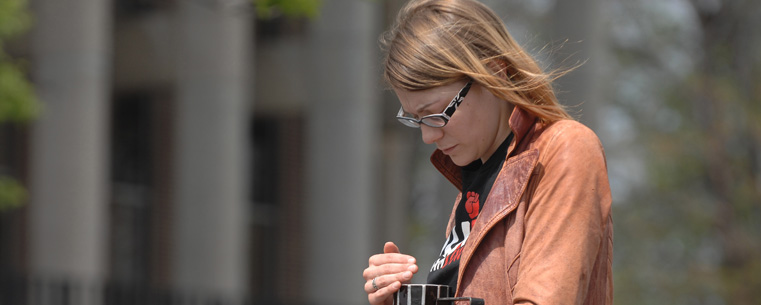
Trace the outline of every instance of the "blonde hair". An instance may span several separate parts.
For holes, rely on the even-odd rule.
[[[544,122],[552,122],[571,117],[558,102],[551,85],[552,81],[564,73],[544,73],[536,62],[509,34],[503,23],[492,10],[476,0],[411,0],[401,10],[393,27],[381,37],[381,44],[386,54],[384,65],[384,78],[391,87],[412,91],[423,90],[449,84],[468,77],[483,86],[498,98],[508,101],[534,115]]]

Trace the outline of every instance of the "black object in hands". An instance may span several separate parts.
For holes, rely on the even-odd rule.
[[[453,304],[457,301],[467,301],[472,305],[484,305],[484,300],[482,299],[469,297],[460,297],[456,298],[450,297],[449,286],[445,285],[419,284],[403,284],[397,293],[395,293],[393,297],[393,305],[438,305]]]

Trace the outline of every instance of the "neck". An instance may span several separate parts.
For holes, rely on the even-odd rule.
[[[490,158],[501,144],[506,140],[508,136],[512,131],[509,124],[509,120],[512,114],[514,108],[511,104],[507,104],[509,105],[508,111],[504,111],[499,121],[497,134],[495,143],[490,148],[487,154],[482,158],[481,157],[481,162],[484,163]]]

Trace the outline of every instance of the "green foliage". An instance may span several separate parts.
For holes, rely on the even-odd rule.
[[[28,29],[31,23],[31,17],[27,10],[27,0],[0,0],[0,123],[7,122],[25,122],[31,120],[38,114],[39,106],[31,84],[27,79],[21,65],[10,58],[5,51],[5,41],[21,34]],[[0,176],[0,211],[20,206],[26,201],[26,191],[22,185],[11,177]]]
[[[4,176],[0,176],[0,212],[9,209],[17,207],[23,204],[26,200],[27,195],[26,191],[23,186],[14,179]]]
[[[0,0],[0,123],[10,121],[21,122],[33,119],[38,114],[39,104],[34,94],[32,86],[26,78],[20,65],[7,56],[4,47],[6,41],[22,33],[28,29],[31,22],[31,18],[26,8],[27,0]]]
[[[0,41],[10,38],[21,33],[27,29],[31,22],[30,16],[26,11],[27,0],[0,0]]]
[[[0,122],[5,122],[9,121],[20,122],[28,121],[36,117],[39,111],[39,104],[35,97],[32,86],[21,71],[19,65],[13,63],[8,60],[0,60]]]
[[[614,258],[615,304],[757,304],[761,296],[761,225],[761,86],[761,38],[743,29],[758,27],[754,13],[761,11],[761,4],[753,1],[726,2],[716,11],[685,1],[679,11],[686,16],[696,16],[699,22],[691,20],[676,25],[674,15],[664,16],[663,10],[650,10],[654,2],[621,0],[626,9],[616,22],[640,22],[635,34],[615,52],[623,90],[635,87],[634,93],[613,98],[631,117],[637,131],[636,146],[644,151],[645,182],[623,202],[619,202],[614,211],[616,242]]]
[[[276,17],[282,14],[287,17],[307,17],[311,18],[316,17],[321,6],[321,0],[253,0],[259,17],[266,19]]]

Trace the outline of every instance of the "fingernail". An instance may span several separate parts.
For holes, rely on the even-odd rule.
[[[407,271],[403,273],[403,278],[406,279],[410,279],[412,277],[412,273],[408,271]]]
[[[414,264],[416,260],[414,258],[410,258],[408,261],[408,263],[413,264]]]
[[[414,271],[418,268],[417,267],[416,265],[410,265],[409,267],[408,265],[408,270],[413,271]]]

